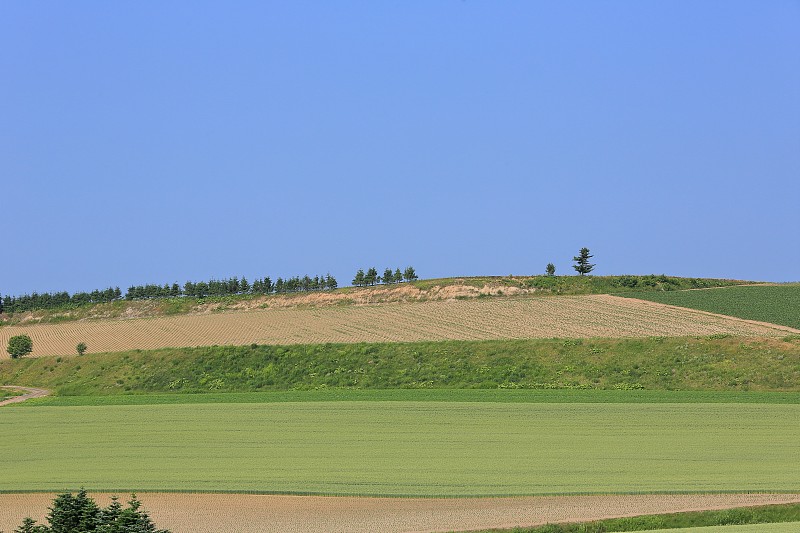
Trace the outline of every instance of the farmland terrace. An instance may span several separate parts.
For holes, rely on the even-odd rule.
[[[25,334],[33,339],[33,356],[74,354],[77,343],[87,343],[91,352],[104,352],[186,346],[261,344],[280,345],[310,343],[404,342],[421,341],[547,338],[578,338],[719,335],[774,337],[800,332],[790,327],[759,322],[640,300],[609,295],[541,297],[481,298],[307,308],[281,308],[182,316],[166,316],[143,319],[75,321],[58,324],[0,327],[0,345],[5,345],[11,336]]]

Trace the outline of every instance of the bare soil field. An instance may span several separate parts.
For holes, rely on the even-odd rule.
[[[5,346],[12,335],[27,334],[33,339],[33,356],[74,354],[76,343],[85,342],[91,352],[108,352],[138,349],[218,345],[390,342],[543,338],[632,337],[728,334],[742,336],[780,337],[788,332],[800,333],[788,327],[755,322],[699,311],[609,295],[588,295],[539,298],[506,298],[455,300],[300,308],[285,308],[122,320],[79,321],[45,325],[11,326],[0,328],[0,346]],[[9,357],[4,350],[0,357]]]
[[[716,509],[769,504],[800,502],[800,494],[656,495],[566,496],[506,498],[454,499],[370,498],[218,494],[145,493],[137,495],[158,526],[170,529],[173,533],[276,532],[435,532],[538,525],[550,522],[574,522],[635,515]],[[44,520],[54,494],[0,494],[0,530],[13,531],[26,515],[40,521]],[[104,507],[110,502],[110,494],[91,494]]]

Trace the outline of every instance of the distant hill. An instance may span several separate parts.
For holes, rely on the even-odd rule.
[[[458,277],[420,280],[412,282],[364,287],[347,287],[329,291],[300,292],[266,295],[247,294],[204,298],[183,297],[139,300],[124,300],[13,314],[0,314],[0,326],[57,323],[77,320],[122,319],[189,314],[203,314],[233,310],[252,310],[270,308],[299,307],[362,304],[517,296],[531,296],[669,292],[690,289],[720,287],[754,283],[745,281],[699,278],[686,278],[661,275],[626,275],[622,276],[506,276]]]

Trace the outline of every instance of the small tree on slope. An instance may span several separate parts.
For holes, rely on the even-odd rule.
[[[11,357],[15,359],[31,353],[32,349],[32,339],[27,335],[19,335],[13,336],[9,339],[7,350]]]

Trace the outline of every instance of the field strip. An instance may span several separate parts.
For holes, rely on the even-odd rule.
[[[800,423],[800,404],[690,404],[398,402],[353,401],[349,402],[224,403],[3,408],[0,413],[0,492],[50,491],[83,486],[100,493],[127,488],[150,492],[256,492],[278,494],[321,494],[346,496],[471,497],[531,496],[556,494],[796,493],[800,490]]]
[[[0,406],[9,404],[22,402],[29,399],[44,397],[49,395],[51,391],[44,389],[34,388],[15,386],[7,385],[5,386],[0,386],[0,389],[8,389],[21,391],[25,391],[27,393],[22,395],[13,397],[3,401],[0,401]]]
[[[33,356],[74,354],[77,343],[86,342],[90,352],[111,352],[138,349],[218,345],[383,342],[546,338],[679,336],[720,334],[775,337],[798,331],[787,327],[748,321],[741,319],[641,300],[605,295],[458,300],[313,308],[309,309],[275,309],[121,320],[78,321],[59,324],[0,327],[0,346],[5,346],[12,335],[27,334],[33,339]],[[8,357],[3,350],[0,357]]]
[[[454,499],[421,499],[209,494],[138,493],[144,508],[159,527],[166,527],[175,533],[272,532],[435,532],[539,525],[550,522],[575,522],[636,515],[719,509],[770,504],[800,502],[800,494],[650,495],[578,496]],[[0,494],[0,530],[13,531],[26,515],[42,521],[55,494],[35,493],[31,494]],[[102,505],[110,503],[110,494],[90,494]]]
[[[782,331],[793,334],[800,334],[800,330],[787,326],[779,324],[736,317],[719,313],[675,305],[662,303],[649,300],[644,300],[632,297],[624,297],[626,298],[648,303],[653,305],[676,309],[682,311],[692,311],[704,315],[740,321],[744,323],[759,327],[766,327]],[[727,287],[719,287],[717,288],[693,289],[686,290],[710,290],[723,289]],[[606,295],[611,298],[624,298],[618,296],[610,295]]]

